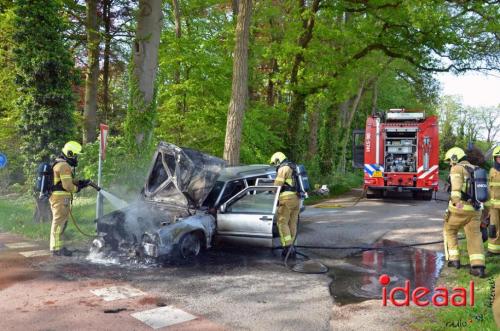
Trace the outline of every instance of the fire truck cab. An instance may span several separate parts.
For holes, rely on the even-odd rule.
[[[425,111],[412,111],[404,109],[391,109],[387,112],[374,114],[368,117],[365,130],[353,130],[353,167],[364,168],[364,185],[368,198],[383,197],[387,191],[406,192],[412,192],[414,198],[428,200],[432,199],[433,192],[438,190],[439,172],[439,137],[437,116],[425,116]]]

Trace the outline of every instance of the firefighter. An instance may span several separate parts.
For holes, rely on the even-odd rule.
[[[485,277],[485,254],[484,256],[480,224],[481,210],[477,210],[466,196],[467,181],[470,177],[469,173],[466,167],[475,167],[466,160],[465,152],[460,148],[454,147],[446,152],[445,157],[445,161],[450,162],[451,166],[450,174],[451,190],[449,204],[445,214],[444,223],[444,244],[446,258],[450,267],[460,268],[460,255],[457,234],[460,228],[464,228],[467,241],[467,250],[469,255],[470,265],[470,274],[481,277]]]
[[[290,250],[290,257],[294,257],[295,253],[292,247],[297,231],[297,226],[300,209],[300,199],[298,193],[296,180],[294,176],[293,170],[288,161],[286,156],[281,152],[277,152],[272,155],[270,162],[271,164],[277,166],[277,175],[273,185],[281,186],[281,191],[278,200],[278,229],[279,231],[281,244],[283,248],[282,256],[284,259]]]
[[[493,166],[490,170],[489,175],[489,201],[485,205],[489,208],[490,224],[490,234],[488,240],[488,254],[500,254],[500,146],[497,146],[493,152]]]
[[[77,142],[73,141],[69,141],[64,145],[61,155],[55,159],[53,166],[53,185],[51,195],[49,199],[53,216],[52,221],[50,237],[50,249],[53,256],[71,256],[72,252],[63,246],[61,237],[68,219],[72,197],[73,193],[77,193],[83,188],[89,185],[90,180],[83,180],[77,181],[73,179],[73,170],[77,165],[78,161],[77,158],[83,147]]]

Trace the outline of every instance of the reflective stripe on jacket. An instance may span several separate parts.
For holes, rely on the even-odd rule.
[[[490,170],[488,178],[489,196],[489,200],[485,205],[496,208],[500,208],[500,171],[496,170],[493,166]]]
[[[53,169],[54,177],[54,185],[57,185],[60,181],[64,190],[56,190],[52,192],[53,195],[58,196],[71,196],[71,194],[77,192],[78,188],[73,182],[73,174],[71,168],[67,162],[59,162],[54,165]]]
[[[476,211],[470,202],[462,200],[462,194],[466,193],[467,187],[467,180],[469,179],[470,175],[466,167],[469,166],[473,166],[467,161],[462,161],[457,164],[453,166],[450,171],[450,175],[451,189],[449,207],[448,207],[451,212],[461,213],[462,212],[474,212]],[[459,203],[463,205],[462,209],[455,207]]]

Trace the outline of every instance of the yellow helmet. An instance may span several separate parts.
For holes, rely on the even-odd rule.
[[[62,150],[63,153],[66,157],[73,158],[78,154],[81,153],[82,147],[78,142],[74,141],[68,141],[64,146]]]
[[[493,158],[500,157],[500,146],[497,146],[493,151],[492,156],[493,154]]]
[[[273,154],[270,160],[270,164],[273,165],[278,165],[282,163],[287,158],[285,154],[281,152],[277,152]]]
[[[456,163],[464,157],[466,156],[464,150],[458,147],[453,147],[446,152],[444,160],[446,161],[450,161],[452,164],[455,163]]]

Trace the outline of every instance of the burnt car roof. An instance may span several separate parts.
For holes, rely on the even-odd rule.
[[[222,170],[218,179],[220,181],[225,181],[237,179],[257,176],[265,174],[271,174],[276,172],[276,167],[263,164],[257,164],[255,165],[249,165],[241,166],[227,167]]]
[[[154,155],[144,188],[144,198],[147,200],[175,205],[177,207],[194,208],[198,208],[212,189],[225,165],[225,161],[220,159],[189,148],[182,148],[170,143],[160,142]]]

